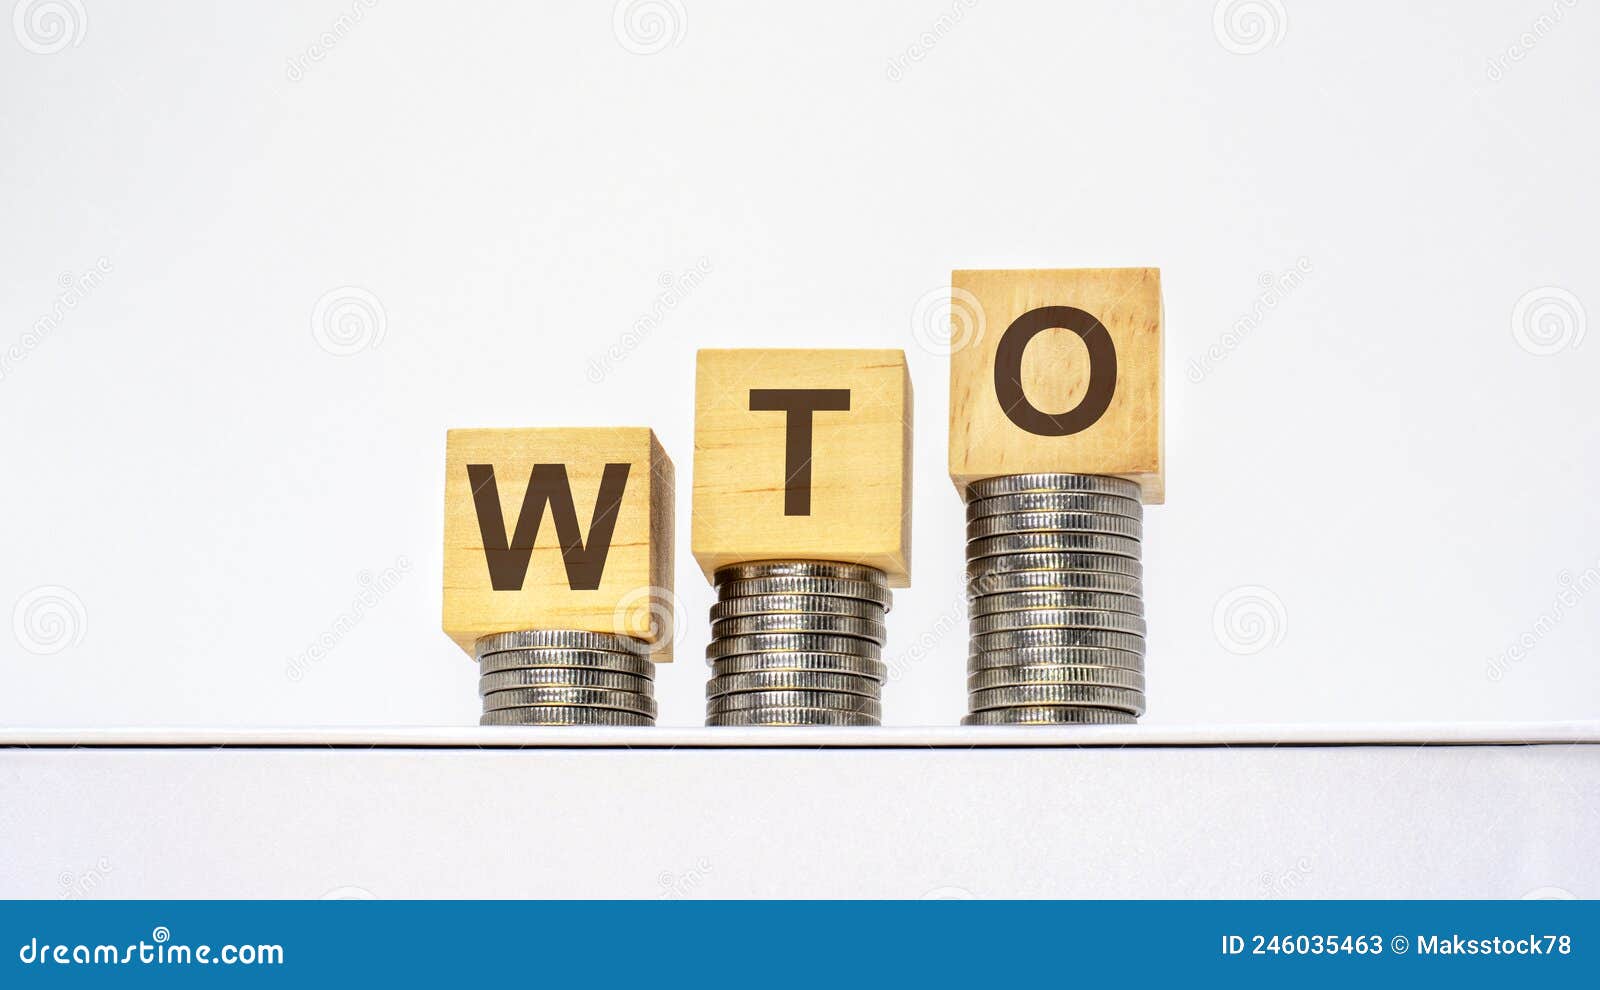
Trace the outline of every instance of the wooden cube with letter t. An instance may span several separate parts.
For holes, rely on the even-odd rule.
[[[729,564],[770,559],[822,560],[861,564],[884,571],[892,587],[906,587],[910,576],[912,392],[903,350],[831,349],[709,349],[698,352],[691,550],[708,577]]]
[[[646,428],[453,429],[447,434],[443,571],[443,629],[470,655],[477,638],[496,633],[536,629],[572,629],[632,636],[654,644],[653,660],[670,661],[673,558],[673,466],[652,431]]]
[[[949,451],[950,476],[962,491],[974,481],[997,476],[1054,472],[1120,476],[1140,483],[1144,502],[1164,502],[1162,395],[1162,301],[1158,268],[1046,270],[960,270],[952,273],[952,338]]]

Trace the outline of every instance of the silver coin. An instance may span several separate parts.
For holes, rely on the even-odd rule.
[[[1108,594],[1089,591],[1062,591],[1017,592],[984,596],[971,600],[970,615],[983,616],[1012,611],[1079,609],[1120,612],[1135,615],[1144,615],[1144,604],[1138,596],[1121,594]]]
[[[886,638],[886,626],[881,622],[842,616],[795,613],[784,613],[734,617],[712,622],[711,633],[714,638],[769,633],[819,633],[863,638],[882,645]]]
[[[1142,579],[1142,563],[1137,559],[1112,554],[1092,553],[1022,553],[991,556],[967,560],[967,575],[970,582],[990,574],[1034,571],[1067,572],[1085,571],[1119,574],[1136,579]]]
[[[476,641],[475,652],[478,657],[513,650],[536,649],[575,649],[617,652],[646,658],[651,652],[650,645],[642,640],[626,636],[588,631],[547,629],[499,633],[483,637]]]
[[[824,653],[777,652],[734,656],[709,662],[713,675],[717,677],[748,673],[786,671],[808,671],[844,674],[864,677],[881,683],[887,678],[887,665],[878,660],[841,654]]]
[[[1101,571],[1083,570],[1023,570],[1019,571],[993,571],[968,580],[968,599],[978,600],[986,597],[1021,592],[1094,592],[1139,597],[1143,592],[1142,582],[1138,577]],[[985,558],[986,562],[1004,558]]]
[[[863,676],[806,670],[778,670],[724,675],[711,678],[706,685],[706,697],[713,698],[736,693],[756,691],[827,691],[854,694],[876,699],[881,695],[881,682]]]
[[[881,705],[878,700],[861,695],[838,692],[810,691],[757,691],[725,695],[708,700],[707,709],[708,715],[724,714],[729,712],[762,709],[803,708],[851,712],[881,719]]]
[[[879,725],[879,719],[865,714],[825,709],[785,708],[734,711],[707,715],[706,726],[748,727],[757,726],[839,726],[874,727]]]
[[[1143,692],[1119,688],[1074,684],[1037,684],[994,688],[972,692],[969,696],[969,710],[976,711],[1003,708],[1068,705],[1117,709],[1138,715],[1144,713],[1145,701]]]
[[[1076,646],[1056,646],[993,650],[969,656],[968,674],[983,670],[1012,667],[1026,667],[1056,665],[1073,665],[1122,668],[1142,672],[1145,668],[1142,654],[1111,648]]]
[[[484,711],[493,711],[507,708],[577,706],[631,711],[654,717],[657,713],[657,705],[653,698],[631,692],[583,688],[532,687],[497,691],[483,696]]]
[[[1131,538],[1091,533],[1061,532],[1036,532],[995,536],[970,541],[967,546],[967,557],[970,562],[986,557],[1022,554],[1055,553],[1087,553],[1117,555],[1138,560],[1141,552],[1139,541]]]
[[[821,577],[770,577],[729,581],[718,588],[720,600],[727,600],[742,597],[777,595],[824,595],[862,600],[879,604],[887,610],[892,603],[892,595],[889,589],[871,582]]]
[[[1030,684],[1085,684],[1144,691],[1145,678],[1142,672],[1121,667],[1054,664],[1050,665],[1010,666],[991,668],[968,673],[968,692]]]
[[[556,707],[520,707],[484,712],[480,719],[481,726],[603,726],[607,727],[654,726],[654,719],[646,715],[611,709],[589,708],[578,706],[560,706]]]
[[[969,657],[995,650],[1007,650],[1043,647],[1095,647],[1121,650],[1143,656],[1146,650],[1143,637],[1133,634],[1104,630],[1060,628],[1014,629],[971,636]]]
[[[1111,476],[1062,473],[1036,473],[994,477],[974,482],[969,485],[966,493],[969,500],[1028,492],[1076,492],[1106,494],[1141,500],[1141,488],[1138,483],[1122,478]]]
[[[649,696],[653,694],[653,683],[650,679],[630,674],[595,669],[542,667],[536,668],[513,669],[482,675],[479,680],[479,694],[484,695],[494,692],[529,687],[574,687],[624,691]]]
[[[1134,519],[1142,519],[1142,504],[1135,499],[1118,496],[1075,492],[1026,492],[969,501],[966,508],[966,518],[968,523],[991,516],[1023,512],[1090,512],[1116,515]]]
[[[967,523],[967,539],[972,541],[990,537],[1023,533],[1052,532],[1083,532],[1119,536],[1135,540],[1142,539],[1142,524],[1139,520],[1114,515],[1086,513],[1033,512],[991,516]]]
[[[1084,708],[1064,706],[1048,707],[1004,708],[971,713],[962,719],[962,725],[1115,725],[1136,723],[1136,716],[1126,712],[1102,708]]]
[[[604,651],[557,649],[536,650],[518,650],[489,654],[479,660],[480,673],[485,675],[513,669],[544,668],[574,668],[604,670],[653,679],[655,665],[652,661],[631,655]]]
[[[847,616],[882,622],[886,611],[880,604],[852,598],[844,598],[821,595],[762,595],[758,596],[722,599],[711,607],[710,617],[713,622],[743,616],[788,613]]]
[[[706,658],[714,660],[736,655],[773,652],[828,653],[846,654],[877,660],[882,659],[882,646],[871,641],[854,637],[803,633],[772,633],[735,636],[713,640],[706,648]]]
[[[1029,610],[1025,611],[1009,611],[971,617],[969,625],[973,634],[980,635],[1010,630],[1055,629],[1084,629],[1107,630],[1144,636],[1147,630],[1145,618],[1124,612],[1075,610]]]
[[[883,571],[861,564],[827,561],[769,560],[730,565],[717,569],[714,576],[714,584],[719,586],[730,582],[773,577],[817,577],[870,582],[887,588],[887,577]]]

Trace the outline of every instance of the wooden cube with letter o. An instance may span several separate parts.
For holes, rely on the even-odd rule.
[[[447,432],[443,572],[443,629],[470,655],[475,640],[488,634],[535,629],[568,629],[621,634],[650,641],[656,662],[671,660],[673,548],[673,466],[652,431],[646,428],[526,428],[518,429],[455,429]]]
[[[706,349],[697,357],[692,552],[708,577],[725,565],[764,559],[828,560],[864,564],[884,571],[893,587],[907,587],[910,578],[912,390],[903,350],[834,349]]]
[[[960,334],[952,336],[949,453],[949,471],[959,490],[980,479],[1004,475],[1058,472],[1120,476],[1140,483],[1146,503],[1164,502],[1162,394],[1162,302],[1159,269],[1148,268],[1042,270],[959,270],[952,273],[952,308]]]

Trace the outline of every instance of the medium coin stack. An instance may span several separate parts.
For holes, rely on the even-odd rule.
[[[480,725],[551,726],[654,726],[657,709],[653,691],[653,667],[648,644],[633,637],[576,630],[531,630],[490,635],[477,640],[474,651],[480,665],[480,694],[484,703]]]
[[[712,638],[706,653],[713,674],[707,685],[707,726],[878,726],[881,718],[881,687],[887,671],[882,659],[886,614],[893,600],[883,572],[863,565],[817,561],[760,561],[721,568],[714,577],[719,599],[711,610]]]
[[[1032,474],[996,477],[973,483],[967,490],[967,572],[971,638],[968,662],[969,714],[962,720],[965,725],[1133,723],[1145,710],[1144,656],[1146,627],[1142,597],[1142,507],[1137,483],[1114,477],[1066,474]]]

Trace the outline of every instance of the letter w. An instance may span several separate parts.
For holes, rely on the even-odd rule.
[[[594,590],[600,586],[630,468],[629,463],[609,463],[605,466],[586,542],[581,533],[565,464],[537,464],[533,466],[513,538],[508,541],[493,465],[467,465],[491,586],[496,590],[521,590],[547,503],[550,508],[559,541],[569,586],[573,590]]]

